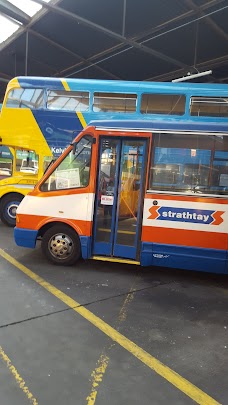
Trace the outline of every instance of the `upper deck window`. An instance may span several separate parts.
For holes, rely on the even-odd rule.
[[[47,101],[47,108],[53,110],[78,111],[81,112],[89,111],[89,92],[77,91],[52,90],[50,90],[49,92],[48,90]]]
[[[17,89],[12,89],[8,94],[6,103],[6,107],[11,108],[22,108],[39,109],[44,107],[44,94],[43,89],[39,89],[29,88],[25,89],[21,88],[15,88]]]
[[[194,96],[196,97],[191,97],[190,108],[190,114],[193,116],[197,116],[218,117],[228,117],[228,97],[206,97]]]
[[[107,93],[95,92],[94,94],[93,105],[93,111],[96,112],[113,112],[132,113],[136,111],[137,94],[115,93]]]
[[[163,94],[148,94],[144,93],[146,94],[142,94],[140,110],[141,114],[156,114],[179,115],[183,115],[185,112],[185,104],[186,100],[185,96],[180,94],[176,95],[172,94],[167,95]]]

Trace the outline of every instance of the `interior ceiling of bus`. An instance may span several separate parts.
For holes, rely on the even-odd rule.
[[[3,97],[7,83],[12,78],[20,75],[89,78],[122,80],[169,81],[190,74],[212,70],[211,74],[199,77],[193,81],[204,82],[228,83],[228,0],[67,0],[0,0],[0,102]]]

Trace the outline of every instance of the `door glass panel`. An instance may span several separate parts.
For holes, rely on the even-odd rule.
[[[114,221],[113,216],[113,208],[115,204],[115,195],[114,191],[117,187],[116,181],[117,161],[117,149],[119,144],[118,140],[107,138],[101,141],[100,157],[99,168],[98,200],[97,204],[96,219],[95,217],[96,224],[96,228],[95,232],[96,236],[96,242],[111,242],[111,230],[112,222]]]
[[[128,140],[123,142],[121,156],[120,179],[119,194],[117,223],[116,244],[121,245],[134,246],[136,243],[137,221],[139,202],[141,178],[143,167],[142,168],[143,157],[144,141]]]

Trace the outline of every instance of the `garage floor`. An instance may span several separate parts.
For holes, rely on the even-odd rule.
[[[21,249],[14,244],[13,230],[0,223],[0,401],[1,405],[76,405],[114,405],[137,404],[143,405],[158,404],[228,404],[228,277],[160,268],[146,268],[106,262],[80,261],[77,266],[69,268],[53,266],[44,259],[39,247],[35,250]]]

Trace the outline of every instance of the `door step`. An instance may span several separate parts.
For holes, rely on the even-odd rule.
[[[122,263],[129,264],[140,265],[140,262],[133,260],[125,259],[116,257],[100,256],[92,256],[91,259],[96,260],[112,262]]]

